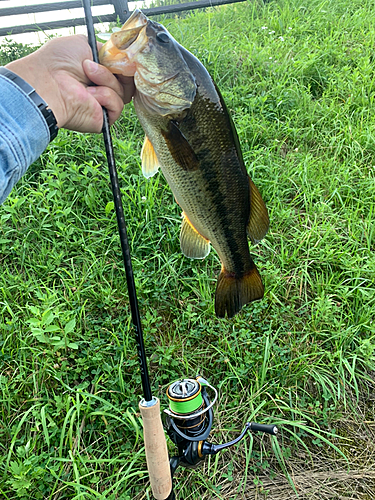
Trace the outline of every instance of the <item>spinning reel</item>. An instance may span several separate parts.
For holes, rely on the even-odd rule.
[[[239,436],[235,439],[226,443],[215,445],[206,441],[210,434],[213,422],[213,406],[217,400],[218,395],[217,390],[201,377],[194,379],[185,379],[174,382],[167,388],[167,396],[169,400],[169,409],[163,410],[166,415],[164,425],[170,438],[178,448],[178,455],[170,459],[170,464],[172,476],[179,465],[188,468],[194,468],[209,455],[214,455],[220,451],[230,447],[242,440],[248,431],[256,431],[276,435],[279,429],[274,425],[266,425],[248,422]],[[214,400],[210,402],[207,392],[208,387],[214,392]]]

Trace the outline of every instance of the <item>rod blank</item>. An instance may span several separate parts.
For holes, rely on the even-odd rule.
[[[116,166],[110,130],[109,120],[107,111],[103,108],[103,132],[109,172],[115,207],[123,258],[125,269],[132,318],[138,350],[142,384],[144,397],[146,401],[152,401],[152,396],[143,337],[133,272],[129,247],[125,220]],[[92,15],[89,0],[82,0],[84,8],[88,33],[88,39],[93,55],[93,60],[98,63],[99,62],[97,46],[94,29]]]

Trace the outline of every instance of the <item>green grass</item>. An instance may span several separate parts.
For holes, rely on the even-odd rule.
[[[337,478],[337,498],[370,499],[375,477],[368,472],[374,440],[375,265],[374,250],[375,134],[374,3],[367,0],[288,0],[233,5],[164,21],[176,39],[203,61],[220,87],[237,126],[248,170],[263,196],[270,212],[271,229],[264,241],[251,249],[266,286],[265,297],[231,320],[217,320],[213,307],[214,287],[221,263],[214,251],[203,261],[189,261],[179,251],[180,211],[161,174],[147,181],[141,175],[139,157],[143,134],[131,104],[113,129],[113,135],[153,390],[166,407],[166,385],[180,377],[202,374],[220,391],[212,437],[217,443],[235,438],[247,420],[278,424],[281,430],[277,440],[253,435],[229,452],[208,459],[202,470],[178,470],[175,483],[181,499],[198,499],[283,498],[296,497],[288,481],[294,481],[301,498],[335,499],[318,472],[323,468]],[[0,208],[0,319],[1,337],[0,496],[5,499],[151,499],[146,468],[138,403],[141,393],[139,369],[129,313],[127,292],[102,137],[62,131]],[[349,471],[367,471],[360,480]]]

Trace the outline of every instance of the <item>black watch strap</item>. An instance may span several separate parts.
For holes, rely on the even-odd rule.
[[[35,104],[41,112],[46,121],[50,134],[50,142],[57,136],[58,132],[57,122],[55,117],[51,109],[49,109],[47,104],[39,95],[32,86],[19,76],[5,67],[0,67],[0,75],[5,77],[12,81],[23,91],[24,91]]]

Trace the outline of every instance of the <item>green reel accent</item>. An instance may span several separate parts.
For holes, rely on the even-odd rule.
[[[169,406],[171,412],[181,415],[187,415],[193,413],[203,405],[203,400],[201,392],[201,383],[194,379],[183,379],[185,380],[175,382],[168,387],[167,396],[170,401]]]
[[[203,403],[203,401],[201,393],[199,393],[194,399],[186,401],[182,401],[178,402],[170,400],[170,410],[175,413],[182,414],[189,414],[195,411],[199,408],[200,408]]]

